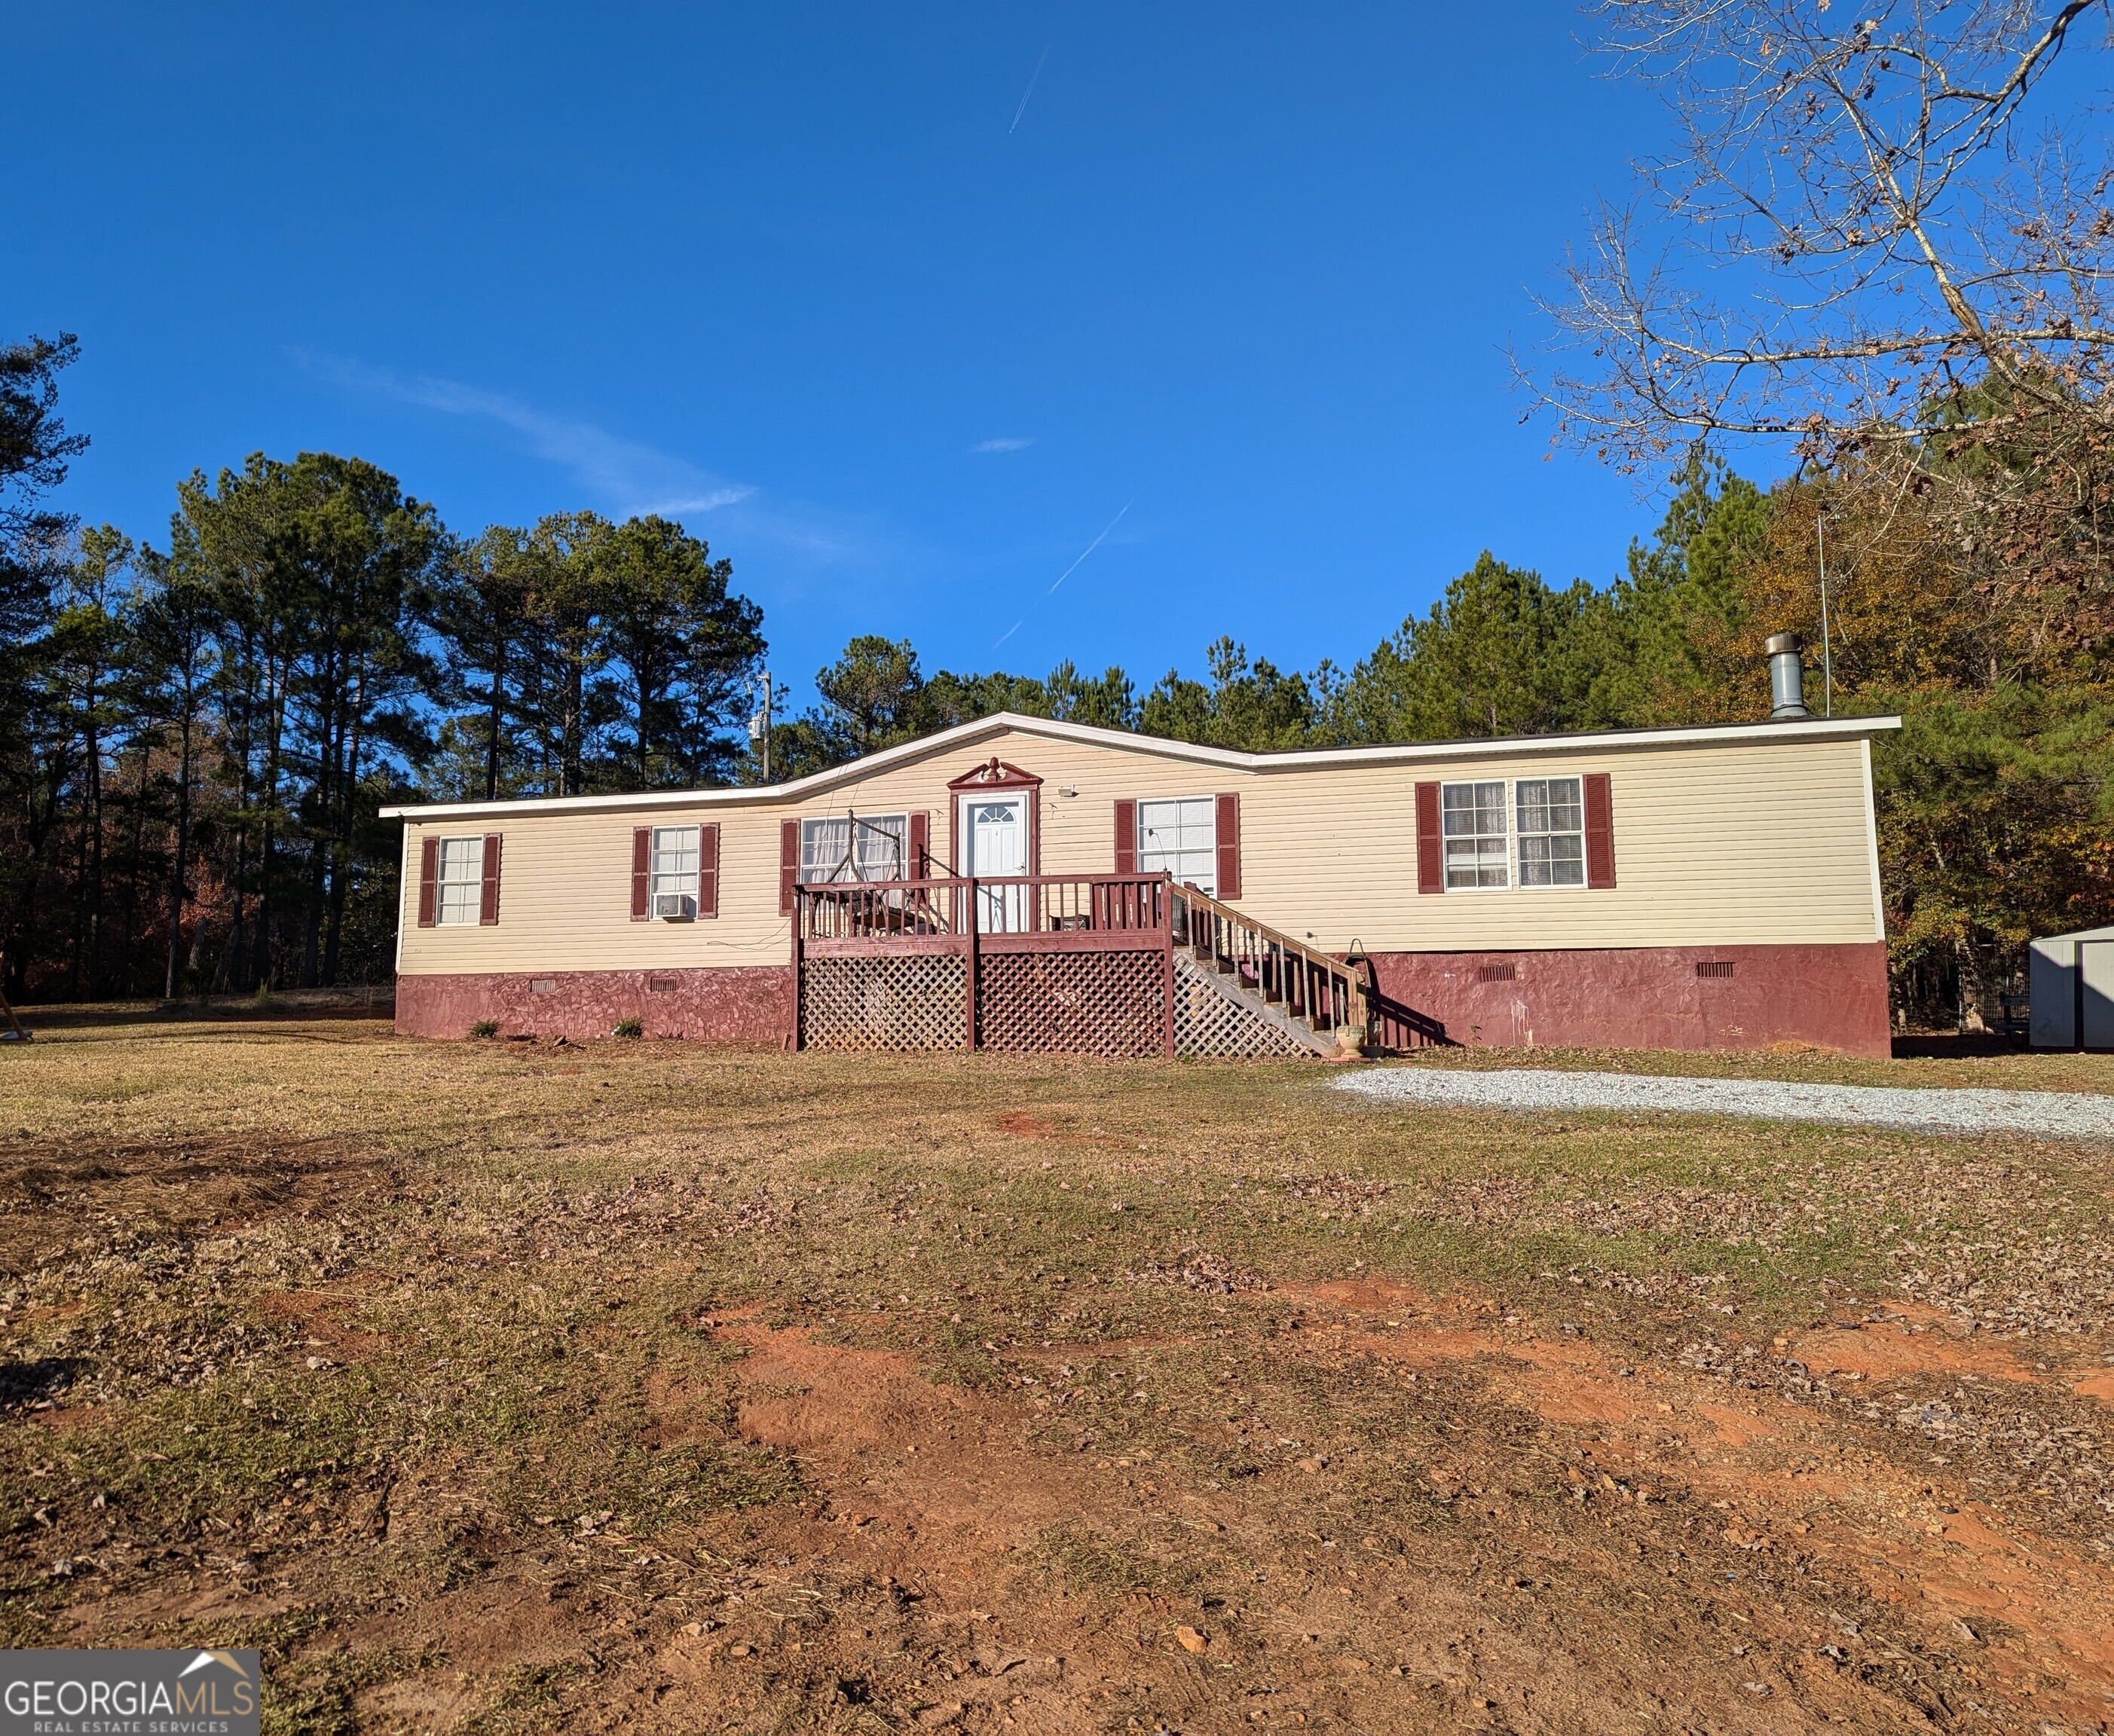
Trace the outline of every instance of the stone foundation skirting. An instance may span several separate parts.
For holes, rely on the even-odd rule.
[[[791,966],[788,965],[639,971],[400,975],[397,978],[395,1028],[399,1035],[464,1039],[481,1021],[496,1021],[501,1035],[583,1040],[610,1036],[618,1022],[636,1018],[648,1037],[790,1046],[792,1007]]]
[[[1864,1057],[1885,1058],[1891,1053],[1887,954],[1884,943],[1434,953],[1372,953],[1381,993],[1442,1023],[1449,1040],[1471,1045],[1678,1049],[1756,1049],[1782,1043],[1809,1044]]]

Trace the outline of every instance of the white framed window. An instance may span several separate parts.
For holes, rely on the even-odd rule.
[[[1445,886],[1447,890],[1504,888],[1509,884],[1510,838],[1507,820],[1507,785],[1503,780],[1444,784],[1441,789]]]
[[[664,896],[678,895],[694,898],[698,893],[700,855],[700,829],[699,826],[659,827],[652,829],[650,866],[650,893],[657,900]]]
[[[888,881],[912,878],[908,860],[908,815],[901,814],[845,816],[802,820],[799,878],[803,884],[839,881]]]
[[[1209,896],[1217,896],[1215,799],[1210,797],[1137,802],[1137,869],[1142,874],[1166,871],[1178,884],[1192,884]]]
[[[462,838],[444,838],[439,842],[435,921],[441,925],[478,925],[481,917],[484,839],[482,835]]]
[[[1586,884],[1582,784],[1578,777],[1520,779],[1514,784],[1517,836],[1517,875],[1520,886],[1582,887]]]

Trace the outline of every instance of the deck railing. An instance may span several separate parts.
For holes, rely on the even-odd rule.
[[[871,941],[1013,934],[1135,934],[1146,945],[1162,943],[1169,930],[1171,879],[1164,875],[1140,875],[937,878],[899,881],[808,883],[796,888],[796,930],[803,942]]]
[[[794,956],[902,951],[965,952],[972,957],[982,950],[1182,949],[1319,1032],[1356,1031],[1370,1048],[1398,1051],[1447,1042],[1444,1026],[1368,987],[1362,970],[1163,875],[927,878],[892,881],[803,883],[794,887]]]

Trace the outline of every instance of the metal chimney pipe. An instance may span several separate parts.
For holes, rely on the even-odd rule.
[[[1773,704],[1771,720],[1791,720],[1807,718],[1810,715],[1804,697],[1801,637],[1794,632],[1772,635],[1764,644],[1769,655]]]

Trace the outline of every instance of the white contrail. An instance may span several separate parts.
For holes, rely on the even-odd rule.
[[[1087,547],[1031,606],[1029,612],[1056,591],[1114,530],[1136,500],[1133,496]],[[994,651],[1015,634],[1024,624],[1026,618],[1024,614],[991,646]]]
[[[1013,123],[1009,128],[1009,135],[1015,130],[1027,107],[1041,72],[1054,43],[1054,36],[1043,51],[1018,106]]]
[[[1046,597],[1053,593],[1100,544],[1127,513],[1135,499],[1134,495],[1089,546],[1054,582],[1045,594]]]

